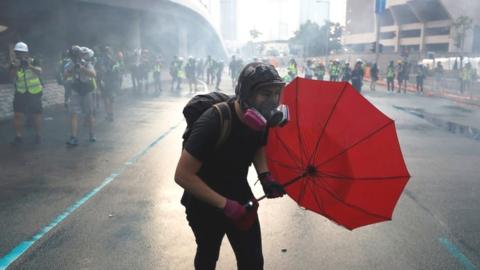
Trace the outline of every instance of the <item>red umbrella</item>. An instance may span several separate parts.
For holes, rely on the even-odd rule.
[[[351,230],[366,225],[391,220],[394,208],[410,176],[403,158],[396,133],[394,122],[370,103],[349,84],[301,79],[297,78],[286,87],[283,93],[281,103],[288,105],[290,112],[290,122],[281,128],[270,129],[267,151],[269,167],[275,179],[285,186],[287,194],[303,207],[318,213]]]

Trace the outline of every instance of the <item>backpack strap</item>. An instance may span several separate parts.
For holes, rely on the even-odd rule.
[[[231,111],[230,107],[227,102],[220,102],[222,103],[215,104],[214,107],[218,112],[220,117],[220,134],[215,147],[217,149],[225,142],[229,135],[231,130]]]

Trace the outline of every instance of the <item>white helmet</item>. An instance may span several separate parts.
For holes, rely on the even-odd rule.
[[[26,44],[23,42],[19,42],[15,44],[14,51],[19,52],[24,52],[28,53],[29,51],[27,44]]]
[[[87,47],[80,47],[81,53],[85,55],[87,59],[91,59],[94,55],[94,54],[93,50],[92,50]]]

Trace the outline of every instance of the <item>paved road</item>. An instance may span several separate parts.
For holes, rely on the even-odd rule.
[[[65,147],[67,136],[64,112],[59,108],[49,109],[46,114],[44,143],[38,147],[28,143],[21,148],[13,148],[7,144],[13,134],[8,122],[0,126],[0,270],[3,262],[11,269],[191,269],[195,248],[193,236],[186,223],[182,207],[179,202],[182,191],[173,181],[173,173],[180,153],[182,133],[185,125],[180,111],[191,95],[186,91],[179,94],[164,93],[161,97],[121,97],[117,108],[118,116],[114,124],[99,120],[98,143],[88,144],[86,133],[81,138],[81,145],[73,149]],[[475,135],[480,126],[480,110],[443,99],[413,95],[388,94],[382,90],[374,93],[366,92],[366,97],[395,121],[405,158],[412,177],[396,208],[393,221],[370,226],[350,232],[315,214],[302,210],[289,197],[262,202],[259,212],[262,225],[266,269],[478,269],[480,265],[480,171],[480,142]],[[234,269],[234,254],[225,239],[217,269]],[[255,175],[252,169],[250,178],[253,186]],[[259,186],[254,186],[254,192],[260,196]]]

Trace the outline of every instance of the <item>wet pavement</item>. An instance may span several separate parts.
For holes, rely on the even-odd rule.
[[[181,136],[185,125],[181,111],[191,95],[187,89],[176,95],[168,90],[158,97],[145,96],[141,97],[123,96],[118,99],[116,120],[112,123],[103,120],[103,113],[99,113],[97,142],[92,144],[87,141],[87,133],[82,133],[79,147],[67,148],[64,143],[68,137],[65,112],[60,106],[46,110],[43,144],[36,146],[28,141],[20,148],[14,148],[7,144],[14,134],[8,122],[0,124],[0,270],[6,261],[11,269],[192,269],[195,248],[194,239],[185,219],[183,207],[179,203],[182,191],[172,179],[181,149]],[[478,269],[480,265],[480,167],[480,141],[459,131],[471,130],[476,135],[480,127],[480,109],[439,98],[366,91],[366,97],[395,121],[403,152],[412,177],[396,208],[392,221],[366,227],[350,232],[315,214],[301,209],[289,198],[262,201],[259,211],[265,260],[265,269]],[[228,242],[224,240],[217,269],[235,269],[235,259]],[[253,168],[249,179],[256,195],[262,195],[259,185],[254,186],[255,174]],[[222,87],[233,93],[228,81]]]

